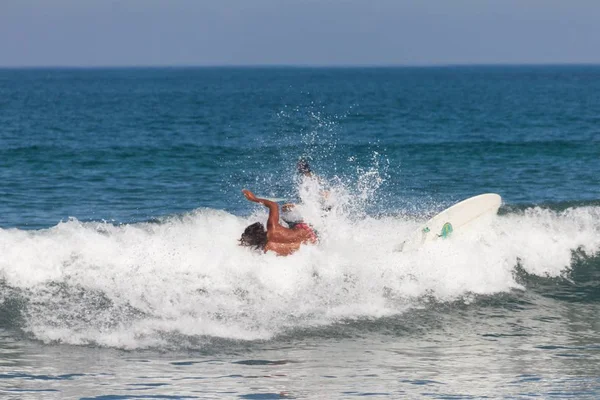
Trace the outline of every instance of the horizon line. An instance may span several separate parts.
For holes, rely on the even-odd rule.
[[[258,69],[277,68],[302,69],[351,69],[404,68],[408,69],[413,68],[448,68],[471,67],[558,67],[581,66],[600,66],[600,62],[557,62],[553,63],[458,63],[436,64],[282,64],[168,64],[149,64],[97,65],[0,65],[0,69],[4,70],[13,69],[207,69],[214,68],[249,69],[254,68]]]

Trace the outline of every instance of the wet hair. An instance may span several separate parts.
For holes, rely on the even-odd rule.
[[[257,249],[264,249],[267,243],[267,232],[263,224],[259,222],[257,222],[246,227],[239,240],[240,245],[244,246],[253,247]]]
[[[298,173],[303,174],[311,173],[312,171],[308,162],[306,159],[307,158],[301,157],[303,158],[300,158],[297,164],[297,169]]]

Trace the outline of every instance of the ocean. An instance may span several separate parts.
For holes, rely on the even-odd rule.
[[[406,68],[210,68],[0,69],[0,396],[4,399],[277,399],[420,398],[443,399],[500,398],[600,398],[600,66],[459,66]],[[284,258],[240,247],[236,242],[247,224],[266,221],[266,210],[244,199],[243,189],[304,205],[304,217],[318,230],[320,241]],[[427,219],[462,199],[489,192],[503,196],[498,216],[450,239],[432,241],[409,253],[396,248]],[[305,188],[296,172],[296,162],[304,156],[320,179],[319,187]],[[323,190],[330,192],[331,211],[323,213],[318,203]]]

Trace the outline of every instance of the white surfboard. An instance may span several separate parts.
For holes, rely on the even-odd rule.
[[[408,251],[416,249],[425,243],[433,240],[449,238],[456,232],[463,231],[468,228],[468,225],[487,215],[495,215],[501,204],[501,196],[493,193],[489,193],[472,197],[462,201],[446,209],[435,216],[428,221],[412,234],[396,249],[399,251]]]

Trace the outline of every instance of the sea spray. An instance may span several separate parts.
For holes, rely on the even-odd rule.
[[[237,241],[245,226],[257,220],[266,221],[266,210],[259,206],[246,218],[222,211],[203,209],[153,222],[117,225],[103,222],[82,222],[73,218],[48,229],[29,231],[14,229],[0,230],[0,268],[3,307],[16,306],[11,300],[18,295],[21,318],[12,319],[18,328],[39,341],[78,344],[93,344],[119,348],[176,347],[182,337],[206,343],[207,338],[246,340],[268,339],[291,330],[330,325],[342,321],[396,315],[421,304],[423,297],[435,302],[467,301],[474,295],[489,295],[527,289],[516,279],[515,268],[519,263],[527,273],[545,277],[559,277],[570,268],[574,249],[591,256],[600,250],[600,206],[579,207],[556,211],[534,207],[496,217],[487,224],[450,239],[431,242],[412,252],[396,252],[395,247],[424,221],[420,217],[373,216],[361,211],[369,203],[352,188],[334,181],[326,186],[317,182],[298,189],[304,216],[320,232],[319,244],[305,246],[287,258],[238,246]],[[334,201],[330,211],[323,211],[321,196],[326,188]],[[371,171],[358,187],[370,178],[374,189],[381,180]]]

